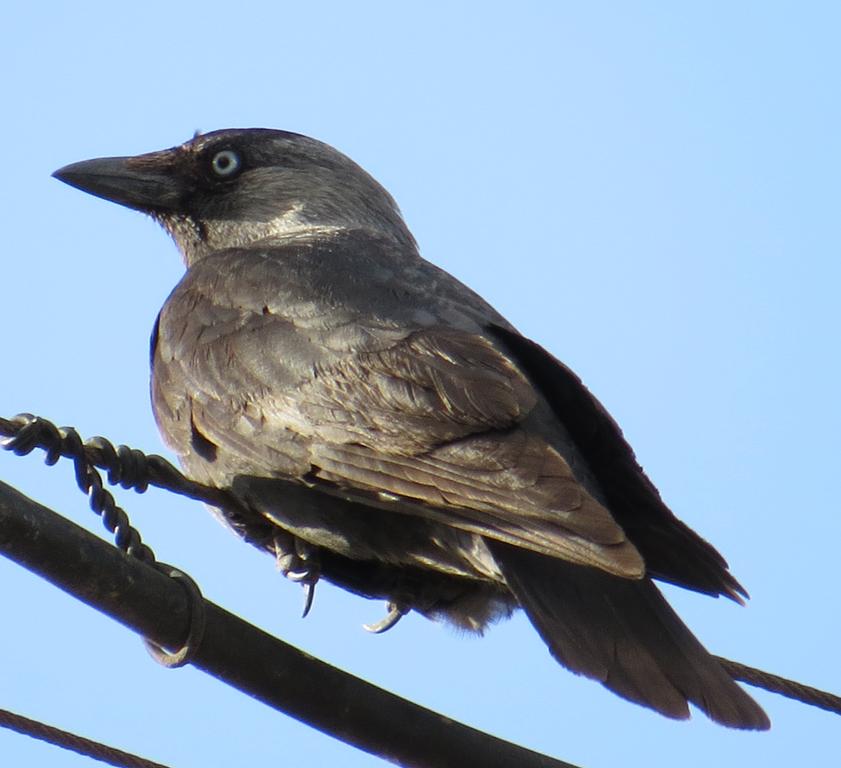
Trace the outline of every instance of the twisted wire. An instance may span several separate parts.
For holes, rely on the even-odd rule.
[[[5,710],[0,709],[0,726],[100,761],[119,768],[166,768],[166,766],[103,744]]]
[[[837,714],[841,714],[841,697],[831,693],[770,673],[724,658],[716,656],[716,659],[733,679],[822,709]]]
[[[26,455],[39,447],[46,452],[45,463],[52,466],[62,457],[71,458],[74,464],[76,483],[88,497],[90,509],[101,517],[104,527],[113,534],[116,546],[128,554],[150,564],[155,562],[155,554],[141,539],[139,532],[132,527],[124,510],[117,505],[112,494],[105,488],[95,463],[88,456],[88,451],[77,431],[71,427],[58,428],[48,420],[28,414],[20,414],[9,420],[0,418],[0,432],[4,437],[0,445],[18,455]],[[108,480],[113,484],[112,477],[126,487],[134,487],[141,492],[146,489],[149,475],[144,454],[128,449],[115,451],[109,442],[98,439],[94,445],[102,452],[102,442],[108,443],[104,452],[113,468],[109,467]]]

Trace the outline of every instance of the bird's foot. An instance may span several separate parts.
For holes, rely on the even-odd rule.
[[[387,604],[388,614],[382,619],[374,623],[363,625],[364,629],[372,633],[379,634],[384,633],[396,625],[401,618],[409,612],[408,608],[389,601]]]
[[[302,617],[306,617],[312,606],[315,592],[315,588],[320,576],[320,564],[316,548],[299,538],[285,531],[277,531],[274,535],[274,549],[278,568],[285,577],[294,582],[302,585],[304,592],[304,604]]]

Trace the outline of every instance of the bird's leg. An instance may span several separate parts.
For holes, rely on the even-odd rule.
[[[316,548],[301,539],[286,531],[279,529],[273,533],[273,541],[276,560],[279,569],[284,576],[294,582],[301,584],[304,590],[304,600],[303,617],[307,616],[312,606],[316,585],[320,576],[320,564]]]
[[[409,608],[397,604],[391,601],[387,603],[388,614],[382,619],[374,623],[363,625],[364,629],[375,634],[380,634],[385,632],[395,626],[401,618],[409,612]]]

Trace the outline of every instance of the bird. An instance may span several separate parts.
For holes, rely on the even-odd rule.
[[[52,175],[75,188],[150,215],[172,236],[183,258],[185,271],[157,316],[151,340],[151,399],[159,431],[192,479],[227,491],[233,502],[213,512],[245,540],[273,555],[284,574],[305,586],[308,611],[315,585],[321,578],[358,595],[387,602],[387,616],[367,628],[384,632],[410,611],[478,633],[521,608],[560,664],[670,718],[687,719],[690,702],[723,726],[764,731],[770,726],[766,713],[722,668],[665,600],[654,580],[742,603],[747,594],[716,549],[674,515],[644,472],[616,422],[575,373],[537,343],[527,338],[476,293],[423,257],[392,195],[354,161],[329,145],[300,134],[263,127],[198,133],[180,146],[134,156],[92,159],[67,165]]]

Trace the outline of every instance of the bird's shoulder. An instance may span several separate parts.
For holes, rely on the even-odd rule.
[[[196,432],[216,445],[231,441],[236,430],[249,434],[253,446],[264,444],[262,464],[269,464],[272,446],[298,441],[322,444],[360,442],[387,453],[414,455],[475,433],[512,428],[524,420],[538,398],[527,377],[485,330],[489,323],[502,320],[484,302],[451,276],[394,244],[362,233],[349,233],[341,237],[225,250],[201,259],[188,270],[161,310],[152,342],[153,402],[160,426],[182,455],[196,450]]]
[[[486,330],[494,323],[507,323],[479,297],[454,278],[399,245],[367,233],[351,232],[339,236],[280,243],[269,242],[212,253],[189,268],[162,308],[152,340],[153,379],[163,396],[180,387],[201,399],[236,396],[264,410],[281,398],[289,398],[309,422],[333,423],[360,414],[370,421],[380,414],[403,431],[400,416],[423,423],[409,432],[420,434],[433,423],[467,429],[510,426],[531,410],[536,398],[532,385]]]
[[[508,324],[486,301],[450,274],[423,259],[414,247],[365,230],[346,230],[279,240],[268,239],[239,248],[230,248],[212,253],[192,264],[165,303],[161,323],[183,323],[187,313],[195,324],[208,323],[219,325],[220,318],[261,314],[288,321],[303,329],[324,329],[353,322],[407,328],[442,324],[477,329],[490,322]]]

